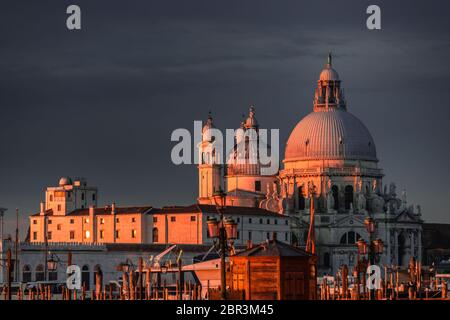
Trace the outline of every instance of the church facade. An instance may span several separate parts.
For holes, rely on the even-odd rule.
[[[358,259],[356,241],[361,238],[368,242],[369,237],[363,222],[368,216],[373,219],[376,227],[375,238],[383,240],[383,252],[378,261],[382,266],[407,266],[410,257],[422,261],[422,218],[420,206],[408,205],[405,190],[399,195],[395,184],[383,184],[384,174],[378,163],[375,143],[369,131],[361,121],[348,111],[342,83],[337,72],[333,67],[330,53],[327,63],[321,73],[315,89],[312,112],[298,122],[286,144],[283,167],[275,176],[261,175],[261,163],[235,162],[236,148],[229,153],[226,164],[222,165],[216,161],[217,155],[209,153],[215,148],[205,147],[215,142],[207,130],[214,127],[211,115],[203,129],[203,140],[199,147],[202,162],[199,166],[199,203],[213,204],[218,191],[223,189],[227,196],[227,205],[257,207],[289,217],[293,242],[305,246],[310,223],[311,201],[314,201],[315,215],[314,225],[316,249],[321,274],[335,274],[341,265],[355,266]],[[236,145],[244,139],[246,130],[259,130],[254,107],[250,107],[249,115],[236,132]],[[247,159],[252,150],[247,150],[248,141],[245,141],[244,151]],[[257,146],[266,142],[257,140]]]

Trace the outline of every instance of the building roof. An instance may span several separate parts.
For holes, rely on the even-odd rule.
[[[139,213],[144,214],[153,208],[150,206],[144,206],[142,207],[115,207],[115,214],[134,214]],[[105,206],[107,207],[98,208],[94,208],[94,215],[107,215],[112,214],[112,207],[110,206]],[[78,209],[68,213],[69,216],[84,215],[89,215],[89,209]]]
[[[145,206],[139,207],[135,207],[115,207],[115,211],[117,215],[126,214],[135,214],[137,213],[144,214],[153,208],[150,206]],[[94,208],[94,215],[110,215],[112,209],[110,205],[105,207],[100,207]],[[66,214],[66,216],[89,216],[89,208],[85,208],[83,209],[77,209]],[[49,216],[53,216],[53,210],[50,209],[45,212],[45,215]],[[32,215],[33,216],[39,216],[40,214],[39,212]]]
[[[338,159],[367,160],[372,161],[377,161],[375,143],[369,131],[359,119],[345,110],[340,109],[336,110],[331,109],[324,111],[316,111],[309,114],[299,122],[292,132],[287,142],[285,154],[285,161],[305,160]]]
[[[201,213],[220,214],[216,206],[212,205],[196,204],[188,206],[168,206],[161,208],[153,208],[148,214],[161,214],[194,213]],[[282,218],[287,216],[260,208],[252,207],[230,206],[226,206],[223,210],[224,215],[238,215],[261,216],[268,216]]]
[[[293,246],[277,240],[269,240],[244,251],[238,253],[234,256],[267,256],[290,257],[307,257],[311,256],[311,254],[302,249],[298,247]]]
[[[422,227],[423,232],[422,239],[422,244],[424,248],[431,249],[450,249],[450,224],[429,223],[425,223]]]

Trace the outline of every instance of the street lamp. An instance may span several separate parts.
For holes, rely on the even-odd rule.
[[[368,233],[371,234],[373,234],[375,231],[375,224],[374,220],[370,217],[369,217],[364,220],[364,224]]]
[[[376,226],[375,222],[372,217],[367,217],[364,221],[365,227],[369,235],[369,243],[367,244],[361,239],[357,241],[358,251],[362,255],[368,254],[368,260],[370,265],[375,264],[377,257],[383,253],[384,242],[379,238],[375,239],[374,238],[376,230]],[[374,299],[375,293],[372,288],[370,291],[370,299]]]
[[[232,240],[237,238],[237,223],[231,218],[224,219],[223,209],[224,209],[226,205],[226,194],[221,190],[215,195],[217,195],[214,199],[216,203],[216,208],[220,215],[220,219],[212,218],[208,219],[207,223],[209,235],[211,238],[215,238],[219,241],[221,264],[221,298],[226,301],[226,265],[225,260],[226,252],[228,247],[227,244],[228,240]],[[219,205],[217,199],[221,200]]]
[[[365,255],[367,252],[367,244],[361,237],[357,242],[358,251],[359,255]]]
[[[377,238],[374,242],[374,246],[375,252],[376,254],[381,255],[383,252],[384,243],[383,242],[380,238]]]
[[[226,237],[231,240],[237,239],[237,224],[233,219],[229,218],[227,219],[225,219],[224,225],[226,233]]]
[[[48,271],[54,272],[57,268],[58,261],[56,260],[52,257],[47,261],[47,267]]]

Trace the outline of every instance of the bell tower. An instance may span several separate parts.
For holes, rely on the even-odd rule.
[[[214,128],[212,116],[210,111],[207,121],[202,130],[202,141],[199,145],[199,154],[200,164],[198,165],[199,183],[199,192],[198,203],[203,204],[214,204],[213,195],[223,189],[222,186],[222,163],[220,155],[221,150],[222,150],[215,138],[214,133],[215,128]]]

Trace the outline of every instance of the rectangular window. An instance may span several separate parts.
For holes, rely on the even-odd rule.
[[[104,239],[104,230],[100,230],[100,234],[98,235],[100,235],[100,239]]]
[[[62,227],[62,225],[61,224],[57,224],[57,230],[59,230],[60,231]]]
[[[260,192],[261,190],[261,181],[257,180],[256,182],[255,180],[255,190],[256,192]]]
[[[37,240],[37,232],[33,232],[33,240]]]
[[[267,219],[267,224],[270,224],[270,219]]]
[[[92,194],[92,201],[96,201],[96,194],[94,194],[96,193]]]
[[[266,237],[266,239],[270,239],[270,234],[271,233],[267,232]]]
[[[57,207],[57,211],[61,211],[61,205],[58,205]]]
[[[261,224],[263,224],[263,219],[260,219],[259,222]]]
[[[174,216],[172,216],[170,220],[171,222],[175,222],[176,221],[176,217]]]
[[[103,218],[100,219],[100,224],[104,224],[105,223],[105,219]]]
[[[85,196],[84,191],[81,195],[81,200],[84,200],[85,198]]]
[[[195,222],[196,221],[196,217],[195,216],[191,216],[190,219],[190,221]]]
[[[48,224],[52,224],[52,220],[48,220]]]
[[[137,230],[135,230],[133,229],[131,233],[132,238],[136,238],[137,234]]]
[[[33,220],[33,224],[37,225],[35,224],[37,224],[37,220]]]
[[[52,239],[52,233],[53,232],[49,231],[47,233],[47,239],[50,240]]]
[[[155,224],[158,220],[158,218],[157,217],[153,217],[153,221]]]
[[[285,241],[288,241],[288,234],[286,231],[285,236]]]
[[[75,239],[75,231],[70,231],[70,238],[71,240]]]
[[[120,233],[118,229],[117,231],[116,229],[115,234],[116,239],[119,239],[120,235]]]
[[[278,224],[278,220],[276,219],[274,219],[274,224],[277,225]]]
[[[252,233],[250,230],[248,233],[248,239],[251,240],[252,240]]]
[[[134,217],[132,217],[132,223],[136,222],[136,218]]]
[[[89,223],[89,218],[86,218],[85,221],[85,223]]]
[[[285,225],[288,225],[289,223],[287,219],[285,221]]]
[[[119,223],[120,221],[120,219],[118,218],[116,218],[116,223]]]
[[[74,219],[70,219],[70,224],[74,224]]]
[[[240,218],[237,218],[237,223],[240,223]]]
[[[248,223],[252,223],[252,218],[249,218],[248,221]]]
[[[241,232],[237,231],[237,239],[240,239],[240,233]]]

